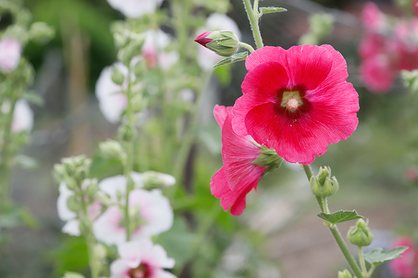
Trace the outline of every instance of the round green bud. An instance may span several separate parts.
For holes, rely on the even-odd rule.
[[[74,212],[78,212],[81,208],[81,204],[79,200],[76,195],[72,195],[68,197],[67,202],[67,206],[70,210]]]
[[[121,72],[116,66],[113,66],[112,68],[111,77],[112,81],[116,84],[118,85],[122,85],[124,83],[125,79],[125,77]]]
[[[121,141],[128,142],[134,138],[135,134],[135,130],[129,125],[123,125],[119,127],[118,132],[118,137],[119,137]]]
[[[55,35],[55,31],[52,27],[47,24],[43,22],[35,22],[31,25],[30,30],[30,35],[33,41],[37,43],[45,44],[49,42]]]
[[[102,153],[104,157],[111,159],[124,159],[126,156],[126,154],[119,142],[112,140],[109,139],[104,142],[99,143],[99,148]]]
[[[99,190],[97,183],[95,181],[91,181],[87,186],[87,188],[85,190],[85,194],[89,197],[91,198],[94,197]]]
[[[76,190],[76,189],[78,185],[76,181],[72,178],[70,177],[66,177],[64,180],[65,184],[68,189],[73,191]]]
[[[356,224],[355,226],[350,227],[350,228],[347,235],[348,240],[353,244],[360,247],[367,246],[371,244],[373,240],[374,237],[368,225],[363,219],[359,219]]]

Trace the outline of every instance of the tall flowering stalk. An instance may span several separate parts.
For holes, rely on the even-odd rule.
[[[268,165],[274,165],[273,169],[279,166],[280,157],[289,162],[301,164],[309,181],[311,190],[316,198],[321,211],[318,215],[330,230],[354,274],[359,278],[370,277],[378,264],[398,258],[407,248],[399,247],[386,251],[379,249],[374,250],[369,254],[364,255],[362,248],[371,244],[373,237],[367,223],[361,219],[350,229],[347,237],[350,242],[358,247],[359,255],[359,265],[355,260],[337,228],[337,223],[363,218],[354,211],[339,211],[331,214],[327,199],[338,191],[339,184],[336,178],[331,175],[331,167],[321,167],[318,174],[314,175],[310,164],[314,162],[315,157],[325,153],[328,145],[348,138],[357,129],[359,104],[358,94],[351,83],[345,82],[348,76],[347,65],[343,56],[330,45],[314,46],[310,45],[294,46],[287,50],[277,47],[264,46],[257,21],[264,13],[279,12],[286,9],[275,7],[258,7],[259,1],[242,0],[247,12],[257,49],[249,55],[240,52],[227,54],[222,63],[229,63],[245,59],[248,72],[242,85],[243,95],[237,100],[232,108],[215,107],[214,114],[222,129],[223,157],[224,167],[219,170],[212,179],[211,186],[212,194],[221,200],[221,204],[226,211],[231,205],[231,213],[235,215],[241,214],[245,207],[245,196],[251,189],[256,187]],[[198,37],[197,41],[217,53],[223,51],[232,45],[227,38],[218,39],[217,44],[210,44],[218,38],[207,31]],[[352,277],[347,270],[339,273],[339,277]],[[267,158],[262,151],[262,147],[271,149]],[[371,264],[370,270],[366,266],[366,260]]]

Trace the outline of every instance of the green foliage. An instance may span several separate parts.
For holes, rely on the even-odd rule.
[[[401,257],[401,254],[406,251],[409,247],[397,247],[389,250],[384,250],[381,248],[375,249],[369,253],[365,254],[364,256],[365,260],[372,264],[376,266],[395,259]]]
[[[341,210],[331,214],[327,214],[322,212],[318,213],[317,216],[331,223],[331,224],[335,224],[353,220],[361,218],[363,218],[363,216],[358,215],[356,211],[355,210],[351,211]]]
[[[280,7],[260,7],[259,10],[260,14],[275,13],[279,12],[283,12],[287,11],[287,9]]]

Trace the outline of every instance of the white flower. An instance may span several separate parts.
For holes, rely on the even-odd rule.
[[[171,42],[171,37],[160,29],[156,31],[154,30],[148,30],[145,34],[145,39],[144,44],[142,50],[142,54],[149,68],[159,67],[164,70],[167,70],[177,62],[179,58],[179,54],[175,51],[163,51]]]
[[[160,7],[163,1],[164,0],[108,0],[108,3],[115,9],[119,11],[127,17],[133,18],[137,18],[141,17],[146,14],[151,14],[155,13],[157,7]]]
[[[167,257],[167,254],[163,247],[157,244],[154,245],[150,239],[141,239],[143,240],[123,243],[118,245],[118,252],[121,258],[113,262],[110,266],[111,275],[110,278],[129,278],[133,277],[150,278],[176,278],[176,276],[169,272],[163,270],[163,268],[173,268],[175,264],[174,259]]]
[[[217,13],[213,13],[207,18],[205,27],[202,27],[197,30],[197,36],[207,31],[215,31],[226,30],[231,31],[241,40],[241,33],[236,23],[232,19],[225,15]],[[214,52],[202,46],[198,46],[197,61],[200,67],[204,70],[208,70],[213,69],[213,66],[219,61],[224,58],[218,55]]]
[[[68,189],[65,183],[61,182],[59,186],[59,192],[60,194],[57,200],[57,210],[59,218],[63,221],[66,221],[66,224],[63,226],[62,231],[63,232],[73,236],[80,236],[79,221],[77,218],[77,213],[69,209],[67,203],[69,198],[74,195],[74,191]],[[103,205],[99,202],[94,202],[87,207],[87,214],[89,218],[93,220],[99,216]],[[85,180],[82,186],[87,186],[92,180]]]
[[[30,132],[32,130],[33,126],[33,113],[29,106],[29,105],[26,100],[20,99],[16,102],[15,107],[13,113],[13,118],[12,122],[11,129],[13,132],[18,133],[22,131],[26,131]]]
[[[121,92],[127,89],[127,80],[122,86],[114,83],[111,78],[112,68],[111,66],[104,68],[101,73],[97,81],[95,90],[96,96],[99,102],[99,107],[102,113],[107,120],[112,123],[117,123],[121,119],[121,115],[127,107],[127,96]],[[113,65],[126,77],[128,73],[128,69],[122,63],[118,62]]]
[[[106,178],[101,181],[100,181],[98,185],[101,191],[107,193],[110,197],[113,202],[117,201],[117,196],[119,191],[119,194],[124,195],[126,191],[127,182],[126,181],[126,177],[122,175],[118,175],[112,177]],[[131,177],[134,182],[135,187],[138,188],[142,188],[143,186],[143,177],[141,173],[133,172],[131,172]]]
[[[21,53],[22,49],[20,42],[9,37],[7,37],[0,40],[0,68],[3,72],[8,73],[14,70],[18,65],[21,57]]]
[[[140,189],[135,189],[130,192],[129,199],[129,206],[131,210],[139,212],[140,219],[142,223],[134,229],[131,235],[131,240],[136,240],[153,236],[169,230],[173,223],[173,212],[168,200],[158,188],[151,191]],[[117,244],[122,243],[126,241],[126,229],[122,224],[124,216],[118,205],[112,205],[93,223],[93,232],[98,240],[108,245]]]

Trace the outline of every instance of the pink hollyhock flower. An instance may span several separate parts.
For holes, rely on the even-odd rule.
[[[357,112],[359,108],[358,95],[351,83],[345,82],[348,76],[346,63],[342,55],[330,45],[314,46],[308,45],[290,47],[289,51],[279,47],[266,47],[257,50],[248,56],[246,63],[248,72],[242,85],[243,95],[236,102],[233,108],[234,117],[231,122],[235,132],[240,135],[251,135],[255,141],[269,148],[274,148],[279,156],[292,163],[309,164],[313,162],[316,155],[321,155],[326,152],[328,144],[334,143],[347,138],[354,132],[358,123]]]
[[[231,123],[233,116],[231,113],[232,107],[225,107],[216,105],[214,109],[214,114],[215,118],[222,129],[222,154],[224,166],[214,175],[210,183],[211,189],[211,193],[217,198],[221,198],[221,205],[226,212],[230,206],[232,215],[240,215],[246,207],[246,196],[251,190],[256,188],[259,181],[268,167],[259,166],[251,163],[260,155],[261,148],[254,144],[251,136],[247,135],[241,136],[235,133],[232,127]]]
[[[385,29],[387,24],[387,20],[385,14],[381,12],[377,6],[377,5],[372,2],[367,2],[365,5],[363,10],[361,16],[362,21],[367,30],[373,32],[383,32]]]
[[[360,73],[363,82],[367,87],[370,90],[377,93],[384,93],[390,90],[393,84],[396,72],[391,63],[387,55],[379,55],[373,56],[363,61],[360,67]]]
[[[418,0],[412,0],[412,7],[416,15],[418,15]]]
[[[131,212],[137,212],[138,219],[131,219],[131,223],[135,223],[135,220],[140,223],[131,233],[131,239],[136,240],[157,235],[170,229],[173,223],[173,212],[168,200],[158,188],[151,191],[140,189],[135,189],[130,192],[129,199],[129,205]],[[123,225],[123,218],[124,216],[118,205],[114,205],[107,208],[107,209],[93,224],[93,232],[97,239],[108,245],[117,244],[122,243],[126,241],[126,229]]]
[[[154,14],[157,8],[161,6],[163,0],[108,0],[108,2],[112,7],[120,12],[127,17],[134,18],[139,18],[147,14]]]
[[[226,30],[231,31],[241,40],[241,33],[236,23],[232,19],[225,15],[217,13],[212,13],[214,14],[209,15],[206,21],[205,27],[198,28],[196,36],[197,36],[207,31],[215,31]],[[211,50],[204,47],[198,47],[197,52],[197,61],[199,66],[204,70],[211,70],[215,64],[224,57],[218,55]]]
[[[121,118],[122,113],[123,113],[127,106],[127,97],[122,91],[127,89],[128,85],[126,81],[122,86],[118,85],[113,82],[111,77],[112,71],[112,67],[105,67],[102,71],[97,81],[95,90],[96,96],[99,102],[99,107],[103,115],[109,122],[113,123],[117,123]],[[121,73],[126,76],[128,75],[128,69],[122,63],[118,62],[113,65],[118,68]]]
[[[13,39],[9,37],[7,37],[0,40],[0,70],[4,72],[4,73],[8,73],[16,69],[19,63],[21,56],[22,47],[19,41]]]
[[[163,247],[157,244],[154,245],[150,239],[143,239],[139,241],[134,241],[118,244],[118,252],[121,258],[113,262],[110,266],[111,275],[110,278],[175,278],[176,276],[169,272],[163,270],[163,268],[173,268],[175,263],[174,259],[167,257],[167,254]]]
[[[408,248],[402,255],[402,257],[396,259],[389,262],[389,266],[392,273],[401,278],[411,278],[415,277],[418,273],[418,250],[414,242],[411,238],[407,237],[402,237],[397,239],[391,244],[391,248],[399,247],[403,246]]]
[[[73,236],[80,236],[79,221],[77,218],[77,213],[69,209],[67,204],[69,197],[75,195],[74,191],[68,189],[65,183],[61,182],[59,186],[59,192],[60,194],[57,200],[57,210],[59,218],[63,221],[66,221],[66,224],[63,226],[62,231],[63,232]],[[103,205],[99,202],[94,202],[87,207],[87,213],[88,217],[92,220],[96,219],[100,214]],[[83,185],[86,186],[90,183],[90,180],[85,180]]]

